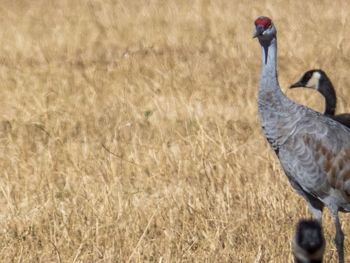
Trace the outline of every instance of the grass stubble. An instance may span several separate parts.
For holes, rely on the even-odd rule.
[[[350,77],[348,71],[350,63],[349,4],[345,1],[237,1],[211,0],[85,1],[18,1],[1,1],[0,16],[0,183],[0,262],[291,262],[290,245],[295,225],[299,218],[309,216],[305,203],[291,188],[274,155],[262,134],[258,121],[256,101],[260,62],[260,47],[252,38],[253,22],[258,15],[272,16],[278,30],[279,49],[278,58],[279,80],[288,96],[319,111],[323,111],[323,98],[311,90],[288,91],[286,87],[309,68],[323,68],[335,83],[339,100],[338,112],[350,111],[349,95]],[[334,227],[327,212],[324,221],[327,245],[326,262],[335,262]],[[348,216],[341,215],[346,239],[345,246],[348,261],[350,233]]]

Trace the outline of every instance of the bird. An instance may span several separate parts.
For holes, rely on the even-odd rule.
[[[336,229],[335,242],[339,263],[344,263],[344,234],[341,227],[338,212],[350,212],[350,131],[347,127],[332,119],[303,105],[297,103],[288,98],[281,90],[277,76],[277,31],[271,19],[262,15],[255,20],[255,30],[253,37],[258,39],[262,52],[262,62],[257,101],[260,124],[267,140],[276,154],[283,170],[294,190],[305,199],[314,218],[322,224],[322,213],[325,207],[329,210]]]
[[[294,258],[294,263],[322,263],[325,249],[325,241],[321,225],[317,220],[309,219],[303,219],[298,222],[296,227],[295,234],[292,245],[292,250]]]
[[[325,109],[324,114],[350,128],[350,114],[348,113],[339,114],[335,115],[336,105],[337,101],[336,94],[334,87],[331,81],[327,75],[323,70],[319,69],[311,69],[313,70],[306,71],[300,79],[296,82],[290,86],[291,89],[301,87],[309,88],[317,90],[321,94],[322,94],[325,99],[325,105],[326,105]]]

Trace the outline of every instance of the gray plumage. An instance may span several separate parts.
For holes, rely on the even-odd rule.
[[[336,228],[336,240],[339,262],[344,262],[344,254],[343,243],[344,237],[338,216],[338,211],[350,212],[350,129],[327,117],[306,107],[292,101],[282,93],[277,79],[276,62],[277,45],[276,30],[270,19],[266,17],[260,17],[255,21],[256,29],[255,36],[259,39],[262,49],[262,70],[260,80],[258,98],[258,107],[261,125],[265,135],[278,157],[285,173],[294,189],[305,198],[314,217],[321,222],[323,209],[325,205],[331,212]]]
[[[314,69],[305,72],[301,78],[295,83],[290,86],[290,88],[296,88],[301,87],[314,89],[318,91],[325,99],[325,105],[326,105],[325,109],[324,114],[333,119],[350,128],[350,114],[348,113],[339,114],[335,115],[336,105],[337,101],[336,94],[334,87],[331,81],[327,75],[323,70],[319,69]]]
[[[304,220],[299,221],[297,225],[295,234],[292,246],[294,259],[295,263],[322,263],[325,249],[325,241],[322,230],[321,226],[318,221],[314,220]]]

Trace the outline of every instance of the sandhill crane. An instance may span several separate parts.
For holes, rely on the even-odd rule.
[[[325,241],[320,223],[315,220],[308,220],[304,219],[299,221],[297,225],[295,234],[292,246],[294,259],[295,263],[322,263],[324,251],[325,251]]]
[[[260,17],[255,20],[256,31],[253,36],[258,38],[262,51],[262,70],[260,78],[258,97],[258,109],[262,128],[268,141],[277,155],[284,171],[292,186],[307,202],[310,210],[316,219],[321,222],[324,205],[330,210],[336,229],[335,241],[337,249],[339,262],[344,263],[344,237],[338,215],[338,211],[350,212],[350,130],[336,121],[295,102],[286,97],[281,90],[278,82],[276,69],[277,47],[276,29],[270,18]]]
[[[346,126],[350,128],[350,114],[346,113],[340,114],[335,115],[336,105],[337,101],[336,97],[336,93],[332,83],[329,78],[323,70],[319,69],[314,69],[306,72],[304,74],[300,79],[300,80],[290,86],[290,88],[304,87],[314,89],[324,96],[325,100],[326,108],[324,114],[330,117]]]

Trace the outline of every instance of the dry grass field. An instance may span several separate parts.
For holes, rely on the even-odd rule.
[[[290,245],[295,225],[299,218],[309,216],[305,202],[291,188],[274,155],[263,136],[258,121],[256,100],[261,56],[258,42],[252,39],[253,21],[259,15],[271,16],[277,26],[279,43],[278,64],[280,84],[288,96],[319,111],[323,111],[324,103],[320,95],[310,90],[288,90],[287,85],[298,79],[304,71],[315,67],[324,69],[333,81],[339,97],[338,112],[350,112],[350,4],[345,1],[295,1],[159,0],[129,1],[93,0],[89,1],[51,0],[0,0],[0,17],[0,262],[291,262]],[[335,230],[327,210],[323,218],[327,243],[326,262],[335,262],[336,254],[333,239]],[[350,262],[350,217],[344,213],[341,217],[346,238],[346,256]]]

